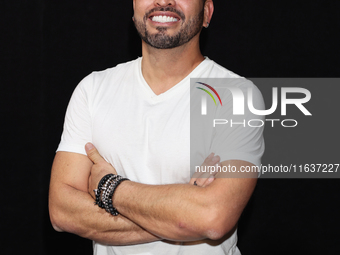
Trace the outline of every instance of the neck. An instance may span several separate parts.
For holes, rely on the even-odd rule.
[[[158,95],[170,89],[182,80],[194,70],[204,59],[200,51],[199,46],[198,37],[191,40],[191,41],[182,46],[171,49],[157,49],[147,45],[143,40],[142,50],[143,54],[142,65],[142,73],[146,81],[155,94]]]

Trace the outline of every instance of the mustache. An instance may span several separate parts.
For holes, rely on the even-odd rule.
[[[146,13],[144,17],[144,21],[146,21],[150,15],[151,14],[154,12],[158,12],[156,11],[163,12],[172,12],[177,14],[181,19],[182,20],[184,21],[185,20],[185,16],[184,13],[172,7],[156,7],[152,9]]]

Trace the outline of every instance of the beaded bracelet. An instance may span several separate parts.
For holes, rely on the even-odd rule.
[[[107,192],[109,188],[109,186],[112,180],[116,178],[116,175],[114,175],[110,177],[109,178],[105,183],[102,188],[101,200],[103,205],[102,206],[101,208],[105,209],[105,203],[108,195]]]
[[[95,196],[95,200],[94,204],[99,206],[100,208],[104,209],[109,213],[114,216],[116,216],[119,214],[117,210],[113,207],[112,200],[112,199],[114,192],[119,184],[124,181],[130,179],[124,178],[121,176],[112,174],[108,174],[103,177],[100,181],[98,185],[98,188],[94,190]]]
[[[106,204],[107,204],[106,211],[110,213],[111,215],[116,216],[119,214],[116,208],[114,208],[112,203],[112,199],[114,192],[120,183],[126,180],[130,180],[129,179],[118,176],[118,177],[112,185],[110,186],[108,198]]]
[[[106,191],[105,198],[105,203],[104,201],[105,206],[105,210],[109,213],[113,214],[117,214],[118,215],[112,205],[112,198],[114,190],[114,189],[116,186],[117,182],[121,177],[122,176],[117,176],[117,179],[116,177],[114,181],[113,179],[109,187]]]
[[[100,206],[98,207],[103,208],[102,201],[100,199],[101,191],[102,187],[111,176],[114,176],[114,174],[109,174],[107,175],[106,175],[102,178],[98,184],[98,185],[97,189],[94,190],[95,196],[96,197],[95,202],[94,204]]]

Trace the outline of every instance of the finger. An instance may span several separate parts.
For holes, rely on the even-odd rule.
[[[222,170],[218,170],[222,168],[220,167],[222,167],[220,162],[217,162],[219,163],[215,164],[214,168],[211,169],[210,174],[214,176],[218,173],[220,173],[218,172]]]
[[[201,176],[196,179],[196,183],[198,187],[199,186],[202,187],[207,180],[210,176],[210,175],[209,171],[208,173],[205,173],[201,175]]]
[[[202,174],[196,178],[192,178],[190,181],[190,184],[195,185],[201,187],[205,187],[212,183],[215,179],[215,176],[212,174],[206,173],[204,173]]]
[[[216,176],[217,172],[218,171],[212,172],[212,170],[216,169],[217,166],[220,165],[220,158],[219,156],[214,154],[215,153],[211,153],[204,161],[202,165],[200,167],[200,171],[194,173],[189,183],[189,184],[194,185],[195,181],[198,186],[202,186],[204,184],[211,174]],[[210,168],[210,171],[208,171],[208,167],[212,167],[210,166],[215,166],[215,168]]]
[[[212,174],[210,177],[206,179],[205,183],[203,183],[202,187],[205,187],[212,183],[215,179],[215,178]]]
[[[95,146],[91,143],[87,143],[85,146],[85,148],[87,155],[91,161],[95,164],[100,163],[98,162],[104,161],[104,160],[100,154],[99,153]]]
[[[204,173],[196,172],[192,175],[192,176],[189,182],[189,184],[193,185],[194,183],[197,179],[198,178]]]
[[[220,157],[217,155],[210,154],[205,160],[201,166],[199,167],[199,171],[202,172],[210,172],[212,175],[218,168],[219,165],[220,167]]]
[[[193,185],[196,180],[197,182],[197,179],[202,178],[204,174],[207,174],[203,172],[195,172],[192,176],[189,182],[189,184],[192,184]]]
[[[211,161],[214,156],[214,153],[210,153],[212,154],[209,154],[207,158],[205,158],[204,163],[203,161],[202,165],[210,165]]]
[[[220,163],[220,158],[219,156],[214,154],[215,153],[211,153],[204,161],[202,165],[203,166],[212,166],[218,163],[219,161]]]
[[[215,178],[215,177],[218,172],[217,170],[219,165],[220,167],[221,165],[220,163],[216,163],[214,170],[209,171],[211,172],[207,172],[203,173],[199,172],[194,173],[194,174],[189,183],[190,184],[194,185],[195,181],[196,183],[196,185],[199,186],[203,187],[207,186],[216,179]]]

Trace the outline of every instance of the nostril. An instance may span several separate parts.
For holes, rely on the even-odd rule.
[[[158,6],[174,6],[175,5],[174,1],[157,1],[155,4]]]

